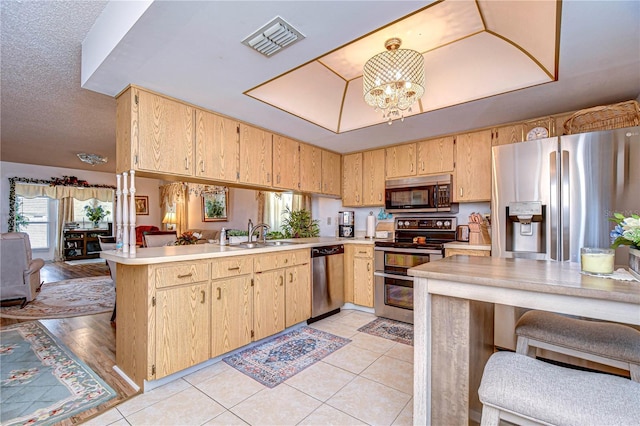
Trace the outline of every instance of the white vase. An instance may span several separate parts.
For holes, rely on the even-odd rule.
[[[634,247],[630,247],[629,252],[629,269],[630,273],[640,280],[640,248]]]

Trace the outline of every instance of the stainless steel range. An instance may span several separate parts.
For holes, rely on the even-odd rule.
[[[394,241],[379,241],[375,242],[374,274],[375,278],[375,288],[374,309],[377,316],[413,323],[413,277],[407,275],[408,269],[421,264],[440,259],[444,256],[444,243],[455,241],[456,218],[448,217],[397,217],[395,221]]]

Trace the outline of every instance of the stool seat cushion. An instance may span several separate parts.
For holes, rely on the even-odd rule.
[[[562,347],[574,349],[579,351],[634,364],[640,363],[640,331],[626,325],[597,321],[585,320],[569,317],[546,311],[533,310],[525,313],[516,324],[515,331],[517,335]]]
[[[625,425],[638,424],[640,420],[640,384],[620,377],[571,369],[554,365],[519,354],[508,352],[499,352],[492,355],[486,365],[478,392],[480,400],[483,404],[541,422],[556,425]]]

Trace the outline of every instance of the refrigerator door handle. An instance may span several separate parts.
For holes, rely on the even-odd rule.
[[[562,185],[561,191],[562,207],[562,224],[561,222],[562,230],[562,260],[567,262],[570,258],[570,193],[570,179],[569,156],[569,151],[563,150],[562,153],[562,163],[561,167]]]
[[[558,232],[558,204],[559,200],[558,191],[558,184],[557,155],[557,151],[550,152],[550,162],[549,166],[550,176],[550,186],[549,201],[550,207],[549,212],[550,234],[550,256],[551,260],[558,260],[558,238],[557,240]]]

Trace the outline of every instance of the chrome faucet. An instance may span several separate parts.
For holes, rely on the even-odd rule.
[[[254,226],[251,225],[253,225],[251,221],[249,221],[250,228],[249,235],[249,243],[251,243],[254,232],[259,229],[263,227],[264,231],[262,234],[263,238],[263,242],[266,242],[266,233],[270,228],[269,224],[264,223],[260,223]]]
[[[248,234],[248,242],[251,242],[252,240],[252,233],[253,223],[251,219],[249,219],[248,222],[248,230],[247,228]]]

